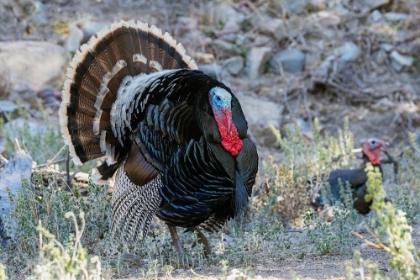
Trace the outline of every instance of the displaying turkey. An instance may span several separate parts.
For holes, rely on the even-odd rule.
[[[167,224],[176,248],[182,255],[182,248],[177,235],[176,226],[198,231],[207,253],[211,253],[208,242],[199,230],[217,231],[230,219],[240,214],[247,205],[255,180],[258,163],[256,147],[247,136],[247,123],[239,102],[228,87],[198,70],[194,61],[187,55],[181,44],[177,44],[168,33],[162,34],[160,30],[147,24],[121,21],[112,25],[110,30],[101,31],[77,52],[70,65],[63,91],[63,99],[60,109],[60,122],[63,136],[75,164],[79,165],[96,158],[105,157],[104,163],[97,168],[92,176],[95,182],[104,183],[116,173],[112,202],[112,234],[121,236],[126,242],[144,239],[155,215]]]
[[[365,168],[367,163],[371,162],[373,166],[378,167],[382,174],[381,160],[380,162],[381,149],[385,149],[385,141],[371,138],[364,142],[362,147],[363,161],[362,166],[358,169],[340,169],[331,171],[327,181],[330,188],[331,194],[325,192],[326,188],[325,184],[318,193],[318,197],[310,204],[317,208],[327,205],[332,205],[337,201],[343,202],[344,198],[342,196],[341,188],[349,184],[353,200],[353,207],[361,214],[368,214],[370,211],[370,207],[373,201],[366,201],[365,196],[367,193],[367,188],[366,184],[367,180],[367,175]],[[307,182],[311,184],[315,182]]]

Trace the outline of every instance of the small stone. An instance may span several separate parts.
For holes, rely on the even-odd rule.
[[[53,89],[47,88],[42,90],[37,93],[37,96],[43,100],[45,106],[50,107],[56,109],[58,109],[60,105],[60,103],[56,96],[58,94]]]
[[[289,73],[296,74],[301,72],[304,70],[305,62],[305,53],[298,49],[288,49],[278,53],[273,56],[270,63],[275,69],[279,69],[280,66],[283,67],[283,70]]]
[[[83,38],[81,42],[82,44],[88,42],[88,41],[92,36],[96,36],[99,31],[103,30],[106,26],[105,24],[97,22],[88,21],[81,24],[80,24],[82,32],[83,32]]]
[[[299,15],[305,12],[307,5],[308,7],[309,1],[310,0],[284,0],[283,2],[286,9],[294,13]]]
[[[398,52],[394,50],[390,53],[391,64],[396,71],[399,72],[406,68],[412,67],[413,61],[412,57],[407,55],[403,55]]]
[[[393,45],[391,44],[384,43],[380,45],[381,49],[387,52],[389,52],[393,50]]]
[[[251,48],[249,52],[248,51],[247,62],[247,68],[248,76],[253,79],[257,78],[265,72],[265,64],[269,61],[271,52],[272,49],[268,47],[254,47],[256,48]]]
[[[366,10],[371,11],[379,8],[390,3],[390,0],[360,0],[358,1],[357,1],[360,5],[362,7]]]
[[[237,95],[242,107],[243,111],[245,112],[249,127],[249,129],[254,137],[256,142],[260,145],[266,147],[278,147],[278,140],[271,127],[278,129],[280,128],[282,119],[282,114],[284,107],[275,103],[271,101],[262,99],[261,97],[257,97],[241,95]]]
[[[383,18],[381,12],[377,11],[379,10],[375,10],[371,12],[370,16],[370,20],[373,22],[378,22]]]
[[[245,16],[241,13],[236,10],[230,3],[226,2],[223,2],[219,4],[214,6],[213,7],[214,19],[216,24],[225,24],[229,22],[234,22],[238,24],[239,24],[244,20]]]
[[[345,62],[350,62],[356,60],[360,53],[360,49],[357,45],[352,42],[346,42],[339,48],[335,50],[335,54],[340,56],[340,60],[344,61]]]
[[[244,66],[244,59],[240,56],[234,56],[224,61],[222,65],[230,74],[234,75],[238,75],[243,70]]]
[[[408,16],[408,15],[404,13],[388,12],[389,13],[385,13],[384,16],[388,21],[403,21],[407,20]]]
[[[219,65],[215,63],[213,64],[198,64],[198,66],[199,70],[200,70],[206,74],[216,79],[218,79],[220,76],[222,72],[222,67]]]
[[[38,1],[34,1],[33,4],[32,8],[33,10],[31,14],[31,19],[35,22],[39,24],[47,24],[50,22],[45,13],[45,6],[42,2]]]
[[[382,49],[381,49],[374,55],[376,63],[378,63],[378,65],[383,65],[387,59],[387,53]]]
[[[223,29],[217,32],[216,31],[216,35],[222,35],[232,33],[236,33],[240,31],[238,24],[234,22],[230,21],[223,27]],[[218,33],[220,34],[217,34]]]
[[[217,55],[216,57],[222,57],[231,56],[231,54],[235,54],[238,52],[238,48],[233,44],[221,39],[217,39],[213,41],[213,46],[216,48],[215,51]]]
[[[264,35],[258,35],[254,40],[253,45],[257,47],[259,46],[263,46],[268,44],[272,41],[271,37]]]
[[[227,33],[229,34],[224,34],[220,36],[220,38],[228,42],[235,43],[237,38],[237,34],[233,33]]]
[[[82,30],[77,27],[77,26],[74,25],[70,27],[70,31],[69,34],[64,43],[64,47],[70,52],[76,52],[79,48],[84,37],[84,34]]]
[[[334,51],[334,55],[339,58],[338,59],[337,70],[339,73],[345,66],[348,63],[356,60],[360,54],[361,50],[360,49],[357,45],[352,42],[346,42],[339,48],[338,48]]]
[[[275,39],[279,41],[287,37],[286,29],[282,20],[274,18],[267,17],[262,20],[258,17],[258,25],[262,34],[266,34],[271,36],[275,38]]]
[[[326,27],[336,26],[341,23],[341,18],[337,15],[328,11],[321,11],[317,13],[318,20],[320,24]]]

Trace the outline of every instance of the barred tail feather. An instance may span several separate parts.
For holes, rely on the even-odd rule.
[[[161,174],[144,186],[140,186],[133,184],[126,174],[122,166],[118,171],[116,177],[112,201],[112,218],[111,233],[114,237],[118,231],[125,242],[135,241],[139,239],[143,240],[149,230],[153,218],[161,202],[161,198],[158,189],[161,183]]]
[[[217,232],[226,224],[227,220],[228,219],[220,219],[215,216],[217,215],[212,215],[212,216],[208,218],[205,222],[201,223],[198,227],[208,232]]]
[[[65,142],[69,145],[70,153],[75,164],[80,165],[87,161],[104,156],[109,165],[121,162],[130,150],[131,140],[128,136],[121,140],[113,133],[110,116],[113,105],[117,97],[120,86],[127,78],[136,76],[142,73],[147,74],[168,69],[190,68],[197,69],[195,62],[185,54],[185,49],[172,38],[168,33],[162,34],[161,29],[139,22],[129,22],[121,21],[112,25],[110,29],[106,29],[98,33],[97,37],[93,37],[77,51],[68,69],[63,91],[63,100],[59,111],[61,129]],[[98,176],[98,180],[108,179],[110,171],[104,173],[99,172],[102,176]],[[126,127],[127,130],[135,130],[131,127]]]

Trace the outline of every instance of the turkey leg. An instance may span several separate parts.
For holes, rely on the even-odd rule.
[[[204,234],[196,227],[191,227],[187,230],[191,232],[197,231],[197,237],[198,237],[197,241],[199,244],[203,244],[204,248],[204,253],[205,257],[208,257],[211,253],[211,249],[208,240]],[[193,245],[193,248],[196,244],[195,241]]]
[[[173,243],[173,244],[178,252],[180,264],[185,267],[184,258],[184,253],[181,243],[180,245],[179,237],[177,232],[176,227],[168,225],[167,224]]]

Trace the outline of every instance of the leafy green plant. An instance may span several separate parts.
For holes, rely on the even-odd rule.
[[[38,122],[30,118],[29,109],[19,105],[18,108],[17,118],[9,122],[7,129],[3,120],[1,120],[0,127],[0,133],[5,143],[5,150],[8,155],[12,155],[15,149],[14,142],[16,138],[23,147],[31,156],[36,163],[45,163],[49,159],[53,158],[60,150],[64,146],[58,122],[54,122],[49,115],[41,110]],[[60,158],[66,157],[65,151],[61,151]],[[38,106],[42,106],[41,102]]]
[[[100,259],[96,256],[92,257],[88,257],[86,250],[83,247],[81,242],[83,233],[85,228],[84,212],[80,212],[79,217],[81,224],[80,229],[75,214],[72,212],[68,212],[64,215],[66,219],[71,219],[74,224],[75,231],[74,235],[70,234],[67,241],[63,244],[56,239],[54,235],[44,228],[40,221],[37,229],[39,232],[39,253],[38,264],[35,265],[34,271],[34,275],[27,279],[77,279],[78,275],[82,279],[101,279],[101,264]],[[47,243],[43,242],[45,238],[49,241]]]
[[[352,232],[360,221],[360,215],[349,205],[338,204],[333,207],[332,213],[333,215],[331,222],[327,222],[326,219],[317,217],[309,208],[305,213],[304,218],[304,224],[307,236],[313,244],[313,252],[317,252],[323,255],[334,253],[347,253],[351,252],[351,248],[360,242],[350,233]]]
[[[91,253],[94,251],[99,254],[106,254],[110,247],[102,246],[98,249],[98,244],[105,244],[110,238],[108,234],[110,199],[105,188],[90,184],[87,191],[87,196],[82,196],[80,188],[76,186],[70,191],[63,191],[65,186],[58,184],[56,179],[52,178],[49,185],[45,187],[41,173],[33,173],[31,184],[24,182],[22,191],[17,193],[13,200],[14,207],[10,213],[10,217],[5,217],[5,222],[7,230],[13,234],[13,238],[8,241],[8,247],[1,252],[3,260],[7,267],[10,274],[28,267],[27,266],[38,254],[40,249],[39,243],[35,237],[37,233],[38,220],[44,225],[45,230],[53,234],[56,241],[63,243],[67,241],[70,233],[75,231],[75,226],[73,222],[65,218],[64,212],[84,212],[84,223],[85,234],[80,237],[84,247]]]
[[[381,174],[377,168],[374,168],[370,163],[367,167],[368,177],[367,187],[368,193],[365,198],[373,200],[371,208],[376,215],[375,224],[377,225],[372,233],[376,242],[372,242],[357,233],[353,233],[361,238],[372,247],[386,251],[390,258],[390,265],[396,271],[399,279],[418,279],[420,275],[420,262],[419,255],[413,243],[411,234],[412,228],[408,223],[404,212],[398,209],[390,202],[385,202],[385,193],[382,184]],[[370,261],[368,261],[367,266],[372,275],[378,275],[377,265]],[[348,269],[349,276],[352,276],[352,270]]]
[[[22,145],[22,148],[29,153],[36,164],[40,164],[51,163],[52,158],[55,167],[65,171],[65,162],[67,158],[67,150],[64,144],[58,120],[49,115],[45,111],[41,110],[37,119],[31,117],[29,109],[18,104],[18,111],[15,119],[11,119],[7,125],[0,117],[0,140],[4,141],[5,151],[6,156],[10,156],[14,154],[15,150],[14,142],[16,138]],[[91,169],[97,166],[99,160],[95,160],[77,168],[70,160],[70,168],[86,172],[90,172]],[[43,108],[41,99],[37,107]]]
[[[8,280],[8,278],[6,274],[6,267],[2,264],[0,264],[0,280]]]
[[[416,135],[413,133],[409,133],[409,145],[405,145],[401,147],[402,151],[402,159],[399,165],[399,171],[395,179],[398,184],[398,187],[392,189],[392,196],[396,198],[394,202],[395,205],[406,213],[406,217],[409,223],[411,223],[416,219],[417,219],[420,212],[420,204],[418,203],[420,200],[420,168],[419,164],[420,158],[420,149],[417,142]]]

